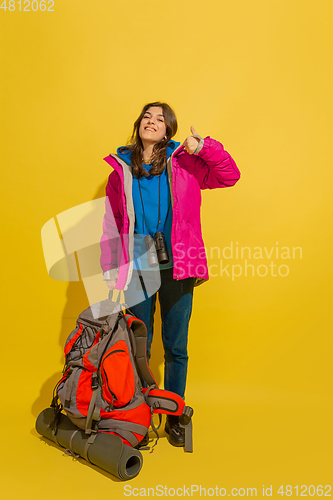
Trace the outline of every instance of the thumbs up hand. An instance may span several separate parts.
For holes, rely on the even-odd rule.
[[[196,137],[193,137],[193,135],[198,135],[193,126],[191,126],[191,130],[192,136],[187,137],[183,143],[185,151],[190,154],[194,154],[198,146],[200,139]]]

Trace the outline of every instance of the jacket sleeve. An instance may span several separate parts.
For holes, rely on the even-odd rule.
[[[194,174],[199,183],[201,189],[210,189],[227,187],[232,186],[240,179],[240,172],[230,154],[226,151],[221,143],[209,137],[204,138],[203,145],[197,154],[193,155],[195,158]]]
[[[118,172],[114,171],[110,175],[106,187],[105,210],[105,214],[103,220],[103,233],[100,242],[101,253],[100,262],[103,273],[107,271],[111,270],[108,276],[104,276],[104,279],[115,279],[118,262],[117,254],[120,235],[119,237],[122,222],[122,217],[119,208],[121,206],[119,202],[121,195],[121,184]]]

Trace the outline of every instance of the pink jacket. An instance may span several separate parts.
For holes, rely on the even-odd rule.
[[[224,150],[223,144],[209,137],[200,140],[200,149],[198,154],[191,155],[186,152],[183,145],[177,147],[168,160],[167,165],[173,211],[171,242],[174,263],[173,274],[174,279],[183,279],[189,277],[197,277],[196,286],[209,278],[208,273],[207,260],[202,236],[200,215],[201,199],[201,189],[212,189],[232,186],[240,179],[240,173],[234,161],[228,152]],[[117,289],[126,289],[131,279],[133,267],[133,238],[135,218],[132,196],[132,177],[131,168],[116,155],[109,155],[103,159],[114,169],[110,174],[106,188],[106,209],[103,224],[103,234],[101,240],[101,265],[103,272],[118,269],[119,273],[116,285]]]

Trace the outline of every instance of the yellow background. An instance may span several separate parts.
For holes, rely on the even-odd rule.
[[[124,144],[144,103],[154,100],[165,100],[175,109],[180,127],[175,140],[184,141],[192,124],[200,135],[219,139],[234,158],[243,176],[235,188],[203,192],[202,223],[206,248],[235,245],[252,247],[302,247],[302,258],[251,260],[251,264],[289,265],[289,276],[218,276],[196,289],[190,329],[190,361],[187,402],[194,407],[194,452],[191,456],[169,445],[164,434],[153,454],[144,451],[144,467],[137,478],[128,483],[134,488],[191,486],[237,488],[257,487],[262,497],[262,486],[273,486],[273,499],[282,497],[275,492],[282,485],[332,485],[332,328],[331,324],[332,254],[332,3],[328,1],[268,0],[203,1],[99,1],[55,0],[54,12],[20,12],[1,9],[1,228],[2,306],[1,487],[3,498],[55,499],[62,495],[89,498],[98,496],[122,498],[124,484],[86,464],[64,456],[60,450],[40,440],[33,426],[38,413],[49,405],[52,390],[63,367],[62,345],[87,301],[82,283],[53,281],[47,274],[40,237],[42,225],[62,211],[102,196],[109,170],[102,158]],[[162,353],[156,330],[153,367],[161,381]],[[224,265],[245,264],[235,258],[223,261]],[[208,264],[219,264],[221,259],[214,255]]]

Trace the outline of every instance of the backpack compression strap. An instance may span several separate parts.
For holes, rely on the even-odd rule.
[[[152,409],[152,413],[156,413],[160,414],[162,413],[179,416],[179,425],[185,429],[185,452],[193,452],[192,421],[193,410],[190,406],[186,406],[184,400],[177,394],[172,392],[159,389],[142,389],[147,403]]]

